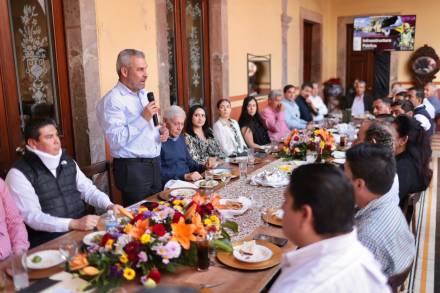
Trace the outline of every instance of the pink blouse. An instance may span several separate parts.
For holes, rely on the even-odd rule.
[[[4,181],[0,178],[0,260],[6,259],[10,254],[18,252],[21,250],[27,250],[29,246],[27,231],[22,218],[10,194],[7,186]]]
[[[269,133],[269,135],[272,140],[276,140],[280,141],[283,138],[288,135],[289,129],[285,121],[284,116],[284,111],[279,112],[275,110],[270,106],[266,106],[261,115],[265,123]]]

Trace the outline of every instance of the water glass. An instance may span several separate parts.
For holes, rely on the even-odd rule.
[[[63,241],[59,246],[59,248],[58,249],[61,256],[65,261],[70,261],[78,252],[78,246],[76,242],[72,241]]]
[[[220,178],[222,182],[223,182],[225,187],[226,187],[228,183],[231,179],[231,174],[222,174]]]
[[[240,180],[246,180],[247,172],[247,162],[245,161],[240,161],[239,164],[240,176]]]
[[[260,213],[263,207],[264,203],[264,201],[263,194],[257,192],[252,195],[252,201],[254,206],[258,213]]]
[[[213,180],[213,174],[211,170],[206,170],[205,173],[205,179],[206,181],[210,181]]]
[[[29,286],[29,281],[27,269],[27,256],[25,251],[23,251],[13,255],[11,259],[11,266],[13,278],[14,287],[16,291],[18,291]]]
[[[248,151],[248,161],[249,165],[254,165],[255,163],[255,150],[253,148],[249,148]]]
[[[271,140],[271,151],[274,152],[278,152],[279,141],[277,140]]]

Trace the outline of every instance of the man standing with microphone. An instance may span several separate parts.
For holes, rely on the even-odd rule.
[[[147,94],[144,88],[147,77],[147,66],[144,53],[134,49],[125,49],[118,54],[116,65],[119,81],[99,102],[96,109],[99,123],[103,129],[113,158],[116,186],[122,191],[123,205],[128,206],[156,193],[161,190],[160,159],[161,143],[168,139],[169,133],[166,127],[157,125],[157,115],[159,108],[155,102],[152,93]]]

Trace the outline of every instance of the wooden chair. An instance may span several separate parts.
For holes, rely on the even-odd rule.
[[[411,229],[414,235],[418,234],[417,233],[417,221],[416,206],[420,199],[424,193],[425,192],[421,192],[417,193],[414,193],[409,195],[407,201],[404,205],[403,210],[403,212],[408,222],[411,222]]]
[[[113,165],[112,161],[101,161],[88,166],[82,168],[83,173],[90,179],[95,182],[95,176],[106,173],[108,186],[108,194],[113,203],[122,204],[122,199],[120,191],[116,187],[113,175]]]
[[[392,292],[395,293],[399,292],[399,288],[400,290],[404,290],[404,283],[412,269],[412,262],[411,265],[401,273],[391,276],[388,279],[388,284],[391,288]]]

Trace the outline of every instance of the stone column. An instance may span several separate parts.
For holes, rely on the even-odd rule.
[[[104,135],[98,124],[96,114],[96,105],[101,97],[99,74],[97,44],[95,0],[70,0],[63,2],[65,24],[66,44],[69,74],[69,84],[70,90],[75,149],[76,153],[76,158],[80,166],[83,166],[100,161],[105,160],[105,154]]]
[[[289,25],[292,20],[292,17],[287,15],[288,7],[288,0],[281,0],[282,2],[281,27],[282,25],[282,59],[281,57],[282,63],[282,86],[284,86],[289,83],[288,82],[288,30],[290,25]]]
[[[217,112],[216,107],[217,101],[223,98],[229,98],[229,67],[228,44],[228,30],[227,7],[228,3],[227,0],[209,0],[209,35],[210,57],[211,92],[211,103],[212,123],[217,119]]]

